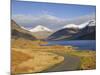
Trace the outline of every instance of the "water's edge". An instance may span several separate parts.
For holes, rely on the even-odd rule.
[[[71,41],[67,40],[69,41],[46,41],[49,43],[45,46],[56,45],[62,45],[67,46],[65,45],[70,45],[74,47],[76,47],[80,50],[96,50],[96,40],[69,40]]]

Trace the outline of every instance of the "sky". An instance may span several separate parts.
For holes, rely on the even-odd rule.
[[[83,22],[90,19],[90,18],[94,18],[95,16],[96,7],[95,6],[83,5],[78,5],[68,4],[64,4],[48,3],[34,2],[18,1],[12,0],[12,19],[13,19],[19,24],[22,26],[29,28],[35,27],[35,26],[40,24],[41,25],[47,26],[48,27],[52,29],[58,29],[63,26],[67,24],[72,22],[73,23],[80,24],[78,23],[80,22],[75,22],[76,20],[78,21],[79,19],[81,20],[82,18],[82,22]]]

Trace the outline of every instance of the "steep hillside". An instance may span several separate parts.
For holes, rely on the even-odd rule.
[[[73,28],[73,26],[69,28],[69,27],[62,29],[49,36],[47,40],[95,40],[96,31],[96,27],[94,21],[91,21],[87,24],[86,24],[84,28],[77,28],[75,25]],[[80,27],[81,27],[81,26],[80,25]]]
[[[60,40],[64,39],[69,38],[78,33],[80,31],[78,29],[68,28],[64,28],[66,29],[62,29],[56,32],[50,36],[49,35],[48,40]]]
[[[29,40],[35,40],[36,38],[31,34],[32,33],[28,31],[21,28],[15,21],[11,20],[11,31],[12,39],[16,39],[21,38]]]

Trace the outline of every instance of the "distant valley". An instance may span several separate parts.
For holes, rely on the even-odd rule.
[[[50,36],[53,32],[54,31],[46,27],[41,25],[37,25],[37,26],[29,30],[37,39],[45,39],[49,37],[47,36]]]

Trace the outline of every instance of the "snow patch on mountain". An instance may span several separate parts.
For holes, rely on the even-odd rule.
[[[78,25],[74,24],[69,24],[67,25],[66,25],[62,28],[78,28]]]
[[[96,21],[94,19],[90,21],[88,26],[96,26]]]
[[[64,26],[63,28],[73,28],[82,29],[86,27],[87,26],[96,26],[96,24],[95,20],[92,20],[88,21],[79,25],[73,24],[69,24]]]
[[[20,26],[21,28],[25,30],[29,30],[30,29],[23,27],[25,26]]]
[[[36,26],[36,27],[29,30],[29,31],[34,32],[40,32],[45,31],[52,32],[52,30],[44,26],[40,25]]]

